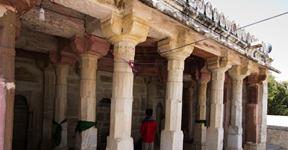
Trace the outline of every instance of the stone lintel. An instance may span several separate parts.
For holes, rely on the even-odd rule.
[[[87,35],[89,36],[81,37],[77,36],[72,39],[71,46],[73,51],[80,55],[81,54],[87,53],[95,55],[99,57],[99,58],[105,56],[108,52],[110,48],[110,44],[104,39],[91,35]]]
[[[137,44],[145,41],[148,35],[149,27],[149,21],[144,18],[141,18],[137,16],[132,13],[129,14],[124,16],[117,14],[113,13],[108,19],[102,21],[101,23],[101,27],[103,32],[105,36],[112,44],[116,44],[122,41],[131,42],[137,45]]]

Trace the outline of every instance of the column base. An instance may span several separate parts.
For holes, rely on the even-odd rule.
[[[223,128],[210,128],[210,126],[207,130],[207,150],[222,150],[223,148],[223,144],[224,132]]]
[[[80,134],[78,134],[79,136],[77,137],[81,139],[77,140],[77,141],[81,141],[81,143],[78,143],[76,147],[78,148],[76,149],[83,150],[95,150],[97,147],[97,128],[94,127],[90,128],[84,131]]]
[[[184,136],[182,131],[171,131],[163,130],[161,133],[161,138],[160,149],[163,150],[182,150],[183,148],[183,140]]]
[[[253,143],[248,142],[250,143],[246,143],[244,147],[244,150],[266,150],[266,143],[261,143],[257,144]]]
[[[67,136],[68,138],[67,133],[67,124],[68,126],[67,122],[65,122],[61,124],[62,129],[61,134],[61,141],[59,145],[55,148],[53,149],[58,150],[64,150],[68,149],[67,144]]]
[[[207,146],[204,144],[193,144],[192,150],[207,150]]]
[[[243,150],[242,145],[242,128],[233,127],[229,127],[228,130],[227,146],[228,148],[226,149],[231,150]]]
[[[107,145],[106,150],[133,150],[134,146],[133,145],[133,139],[132,137],[124,138],[113,138],[109,136],[107,138]]]
[[[206,150],[206,136],[207,128],[202,124],[196,124],[195,126],[194,141],[195,144],[193,144],[193,149],[196,150]]]

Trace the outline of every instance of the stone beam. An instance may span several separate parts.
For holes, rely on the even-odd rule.
[[[45,9],[45,10],[47,9],[52,11],[59,12],[61,14],[66,16],[66,15],[70,17],[77,18],[83,20],[85,19],[85,14],[83,14],[79,12],[74,10],[52,2],[51,0],[40,0],[42,1],[38,1],[37,6],[37,7],[41,7]]]
[[[107,0],[101,1],[103,2],[107,4],[108,4],[108,6],[100,3],[100,1],[94,0],[72,0],[74,1],[68,0],[52,0],[52,2],[54,2],[58,4],[75,10],[93,17],[100,19],[104,19],[109,17],[112,13],[112,11],[118,12],[116,11],[118,11],[115,5],[114,6],[114,1]],[[84,8],[86,9],[83,9]]]
[[[102,32],[101,27],[101,23],[99,19],[88,16],[86,18],[85,28],[86,26],[86,32],[93,35],[100,37],[105,37],[103,33]]]
[[[57,40],[55,37],[42,33],[33,31],[29,29],[23,28],[21,31],[20,36],[16,41],[16,48],[22,49],[29,50],[37,52],[48,52],[52,50],[56,50],[57,48]]]
[[[85,31],[84,24],[84,20],[79,19],[66,16],[58,14],[58,13],[51,11],[47,9],[45,11],[45,19],[46,20],[42,21],[39,19],[40,8],[35,7],[28,12],[24,15],[21,18],[23,26],[30,29],[48,34],[62,37],[67,38],[71,38],[76,35],[83,35]]]

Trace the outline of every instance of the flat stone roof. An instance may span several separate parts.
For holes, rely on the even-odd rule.
[[[283,116],[271,115],[267,115],[267,125],[272,126],[288,127],[288,116]]]

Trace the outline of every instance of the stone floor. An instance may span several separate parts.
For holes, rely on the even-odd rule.
[[[267,150],[288,150],[288,149],[282,148],[280,146],[276,145],[268,144],[267,146]]]

